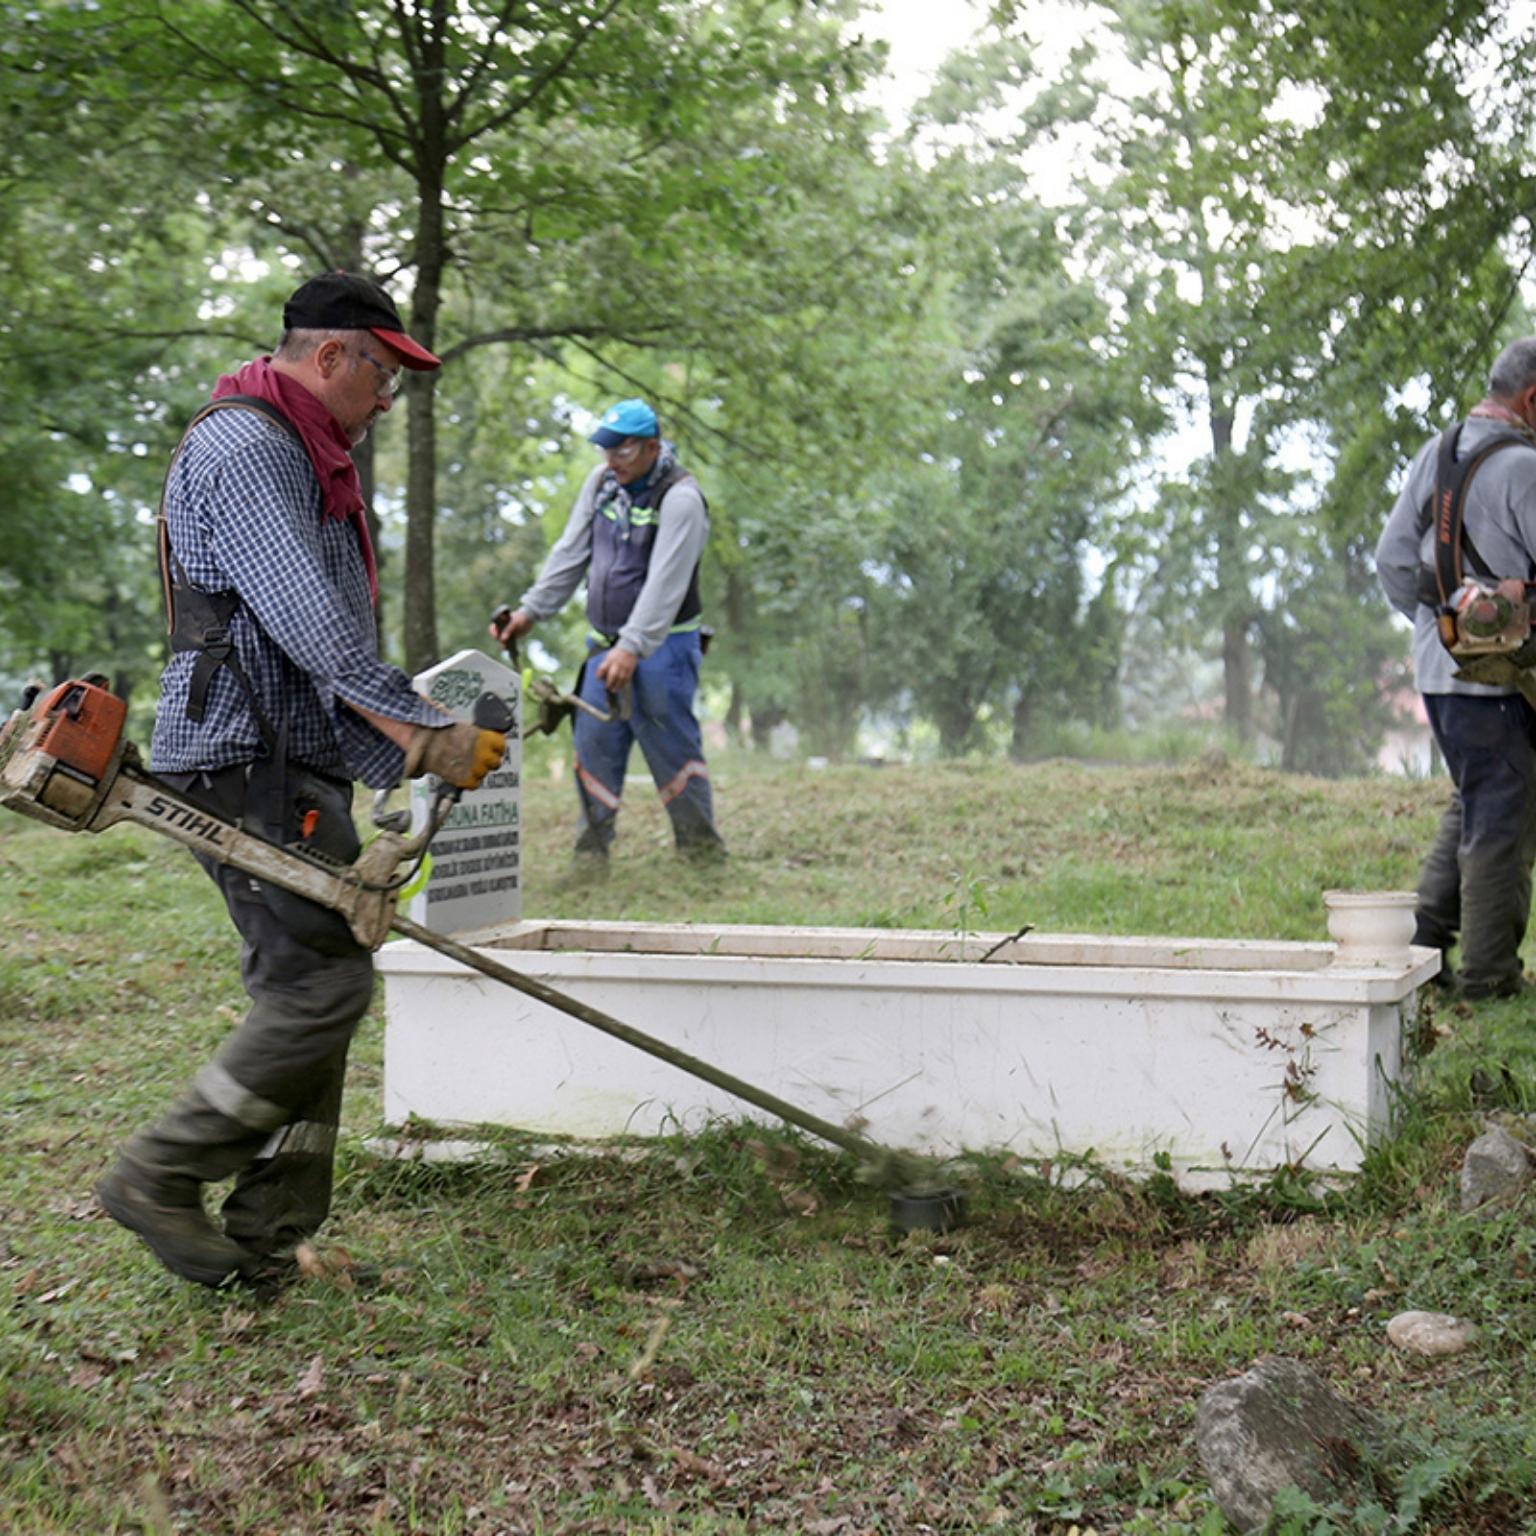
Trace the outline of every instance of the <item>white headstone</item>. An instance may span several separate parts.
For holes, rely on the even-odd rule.
[[[520,853],[521,679],[507,666],[474,649],[463,651],[415,676],[415,689],[447,710],[456,720],[471,721],[476,700],[487,690],[506,700],[514,714],[503,764],[474,790],[465,792],[432,843],[426,881],[409,899],[408,916],[439,933],[452,933],[517,920],[521,914]],[[420,778],[411,783],[412,830],[425,826],[431,805],[430,779]]]

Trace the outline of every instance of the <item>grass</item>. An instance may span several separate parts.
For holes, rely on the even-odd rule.
[[[122,1136],[164,1104],[242,1009],[234,940],[207,881],[173,845],[132,829],[75,839],[7,817],[0,824],[0,1524],[5,1533],[739,1533],[1063,1532],[1216,1533],[1223,1529],[1193,1455],[1193,1410],[1203,1388],[1271,1351],[1297,1356],[1409,1434],[1411,1472],[1383,1529],[1507,1534],[1536,1528],[1536,1388],[1530,1369],[1536,1236],[1525,1208],[1478,1220],[1456,1212],[1460,1151],[1481,1126],[1475,1068],[1505,1111],[1536,1109],[1536,1052],[1522,1003],[1433,1009],[1423,1070],[1401,1134],[1347,1191],[1324,1192],[1300,1178],[1197,1200],[1159,1178],[1135,1187],[1092,1166],[1039,1174],[978,1158],[968,1226],[943,1238],[892,1238],[881,1202],[833,1152],[753,1125],[721,1125],[647,1154],[547,1160],[529,1142],[503,1135],[505,1161],[469,1169],[382,1161],[364,1150],[379,1118],[380,1031],[371,1019],[354,1047],[336,1207],[326,1239],[385,1267],[378,1292],[316,1280],[266,1306],[177,1284],[91,1206],[88,1188]],[[676,863],[654,797],[632,791],[610,879],[593,887],[567,873],[572,791],[539,762],[526,797],[526,910],[548,916],[1154,933],[1323,938],[1322,887],[1409,885],[1442,798],[1438,784],[1320,783],[1207,759],[1172,769],[1072,765],[801,770],[727,757],[717,765],[718,799],[733,858],[720,870]],[[1387,1349],[1384,1319],[1411,1305],[1475,1318],[1484,1332],[1468,1355],[1422,1364]],[[1370,1521],[1297,1505],[1287,1531],[1372,1529]]]

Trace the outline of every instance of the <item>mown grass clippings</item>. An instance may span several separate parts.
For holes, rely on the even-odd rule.
[[[951,1233],[893,1233],[885,1196],[848,1157],[779,1129],[742,1123],[586,1156],[496,1130],[485,1162],[461,1166],[376,1158],[380,1035],[374,1018],[354,1047],[335,1213],[324,1239],[380,1269],[376,1290],[318,1275],[265,1302],[179,1286],[91,1206],[88,1188],[118,1140],[180,1087],[242,1009],[235,942],[211,886],[177,848],[133,830],[74,840],[9,818],[0,829],[0,1524],[8,1532],[616,1533],[1123,1531],[1146,1535],[1221,1531],[1191,1446],[1194,1406],[1203,1388],[1269,1352],[1297,1355],[1411,1435],[1411,1461],[1378,1529],[1510,1534],[1536,1505],[1532,1274],[1536,1261],[1528,1203],[1489,1217],[1461,1216],[1454,1187],[1461,1150],[1489,1116],[1533,1109],[1536,1046],[1522,1002],[1425,1007],[1419,1092],[1400,1106],[1401,1131],[1348,1187],[1329,1188],[1299,1171],[1197,1197],[1164,1175],[1135,1183],[1089,1160],[970,1157],[942,1175],[964,1183],[969,1220]],[[1043,765],[801,772],[724,757],[714,767],[730,861],[705,869],[675,861],[655,798],[632,785],[609,880],[594,887],[569,872],[570,786],[530,782],[526,807],[528,911],[550,916],[972,928],[983,900],[986,928],[1323,938],[1322,887],[1409,884],[1444,792],[1435,784],[1321,784],[1208,761],[1171,769]],[[1385,1320],[1409,1306],[1459,1312],[1483,1330],[1476,1350],[1446,1363],[1412,1361],[1385,1346]],[[1344,1517],[1301,1510],[1286,1528],[1310,1533]]]

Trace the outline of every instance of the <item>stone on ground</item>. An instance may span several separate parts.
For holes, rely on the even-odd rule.
[[[1341,1499],[1348,1503],[1375,1493],[1369,1466],[1386,1442],[1385,1428],[1375,1416],[1344,1399],[1307,1366],[1284,1357],[1263,1360],[1243,1375],[1211,1387],[1203,1394],[1197,1411],[1196,1438],[1200,1463],[1224,1516],[1241,1531],[1261,1530],[1271,1517],[1274,1499],[1282,1489],[1295,1487],[1323,1503]]]
[[[1525,1145],[1500,1126],[1494,1125],[1468,1147],[1460,1174],[1461,1208],[1464,1213],[1483,1207],[1491,1210],[1510,1203],[1531,1179],[1533,1174],[1530,1155]]]
[[[1477,1335],[1476,1325],[1449,1314],[1420,1311],[1408,1311],[1396,1315],[1387,1323],[1387,1335],[1390,1342],[1404,1351],[1430,1357],[1459,1353],[1473,1343]]]

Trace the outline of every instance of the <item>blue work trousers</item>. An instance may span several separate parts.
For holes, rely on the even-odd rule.
[[[1459,987],[1468,996],[1504,995],[1519,990],[1522,974],[1519,952],[1529,918],[1536,844],[1536,711],[1519,695],[1500,696],[1424,695],[1429,721],[1455,787],[1419,876],[1416,943],[1448,949],[1460,933]]]
[[[601,722],[579,711],[574,716],[576,783],[582,816],[577,852],[606,855],[615,833],[615,821],[632,744],[638,743],[672,823],[676,845],[684,852],[718,851],[724,846],[714,825],[711,787],[694,706],[701,657],[700,634],[696,630],[670,634],[652,655],[639,661],[633,678],[631,718]],[[608,650],[591,645],[579,696],[599,709],[608,710],[610,701],[596,671]]]

